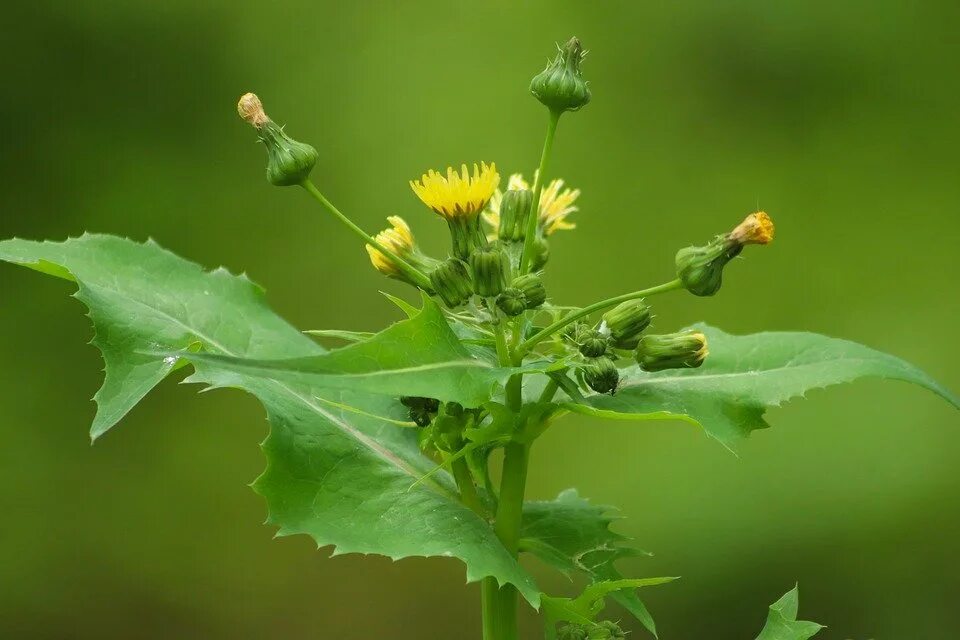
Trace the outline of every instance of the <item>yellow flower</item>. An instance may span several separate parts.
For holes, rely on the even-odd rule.
[[[393,226],[378,233],[375,238],[383,247],[391,251],[399,257],[406,259],[414,250],[415,242],[409,225],[399,216],[390,216],[386,219]],[[382,253],[371,245],[367,244],[366,249],[373,265],[379,272],[390,277],[400,277],[402,273],[390,257]]]
[[[567,221],[567,217],[578,210],[574,203],[580,195],[580,189],[564,189],[564,181],[560,179],[554,179],[542,190],[538,215],[539,225],[545,235],[550,235],[557,231],[573,229],[576,225]],[[484,213],[484,219],[495,229],[499,227],[500,213],[500,205],[503,193],[498,190],[491,199],[489,207]],[[508,190],[530,190],[530,185],[526,182],[521,174],[512,174],[508,181]]]
[[[772,220],[766,212],[762,211],[757,211],[747,216],[730,234],[730,238],[741,245],[750,244],[767,244],[773,240],[775,229]]]
[[[478,165],[474,163],[472,177],[466,164],[462,165],[459,175],[452,167],[447,169],[446,176],[432,170],[422,176],[420,181],[410,181],[410,186],[418,197],[432,210],[448,220],[457,218],[474,216],[483,210],[499,185],[499,176],[494,162],[489,166],[482,162]]]

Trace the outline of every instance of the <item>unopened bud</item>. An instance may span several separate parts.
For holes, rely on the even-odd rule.
[[[473,292],[468,266],[461,260],[453,258],[440,263],[430,274],[431,285],[447,306],[453,308],[461,305],[468,301]]]
[[[423,427],[428,426],[439,409],[439,403],[436,399],[421,397],[410,397],[406,396],[400,398],[400,402],[409,410],[410,419],[418,426]]]
[[[641,334],[649,325],[652,319],[651,310],[649,306],[641,300],[631,300],[622,303],[614,308],[604,313],[602,317],[609,331],[614,346],[624,349],[632,349],[636,346]]]
[[[507,287],[498,297],[496,303],[499,309],[506,315],[511,317],[518,316],[526,310],[526,302],[523,292],[518,289],[511,287]]]
[[[708,354],[707,337],[700,331],[685,331],[671,334],[657,335],[645,335],[639,342],[636,352],[636,359],[641,369],[650,372],[676,368],[695,368],[701,366]]]
[[[588,633],[586,629],[583,625],[575,624],[568,624],[561,627],[558,633],[557,640],[588,640]]]
[[[590,630],[587,635],[587,640],[624,640],[626,636],[622,629],[614,622],[607,620],[599,623]]]
[[[473,278],[475,294],[485,297],[491,297],[499,295],[505,287],[506,273],[509,269],[509,264],[506,256],[499,247],[478,250],[471,254],[470,262]]]
[[[531,269],[535,271],[540,270],[546,265],[550,256],[549,242],[543,237],[538,237],[534,239],[533,250],[533,254],[531,262]]]
[[[619,372],[615,364],[609,357],[604,356],[589,360],[583,367],[583,377],[588,386],[595,391],[602,394],[609,393],[613,396],[619,383]]]
[[[591,93],[587,83],[581,76],[580,66],[585,54],[578,39],[574,37],[561,47],[555,59],[548,63],[547,67],[531,81],[530,90],[537,99],[555,113],[580,109],[590,101]]]
[[[298,185],[308,178],[319,157],[315,147],[293,140],[275,123],[265,113],[261,102],[255,94],[247,93],[242,96],[238,103],[238,112],[241,118],[256,128],[260,139],[264,143],[268,154],[267,177],[269,182],[277,186],[285,186]]]
[[[582,333],[578,336],[579,347],[579,351],[584,357],[596,358],[602,356],[606,353],[608,345],[607,338],[597,331],[589,330]]]
[[[522,241],[525,237],[527,224],[527,220],[532,202],[532,194],[528,189],[508,190],[502,197],[499,208],[499,219],[498,236],[501,240],[509,242]]]
[[[518,289],[522,292],[525,300],[526,308],[531,310],[540,307],[546,300],[547,295],[542,280],[539,275],[532,273],[517,277],[511,284],[511,287]]]

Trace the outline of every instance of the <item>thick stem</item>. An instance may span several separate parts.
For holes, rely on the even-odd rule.
[[[331,203],[317,188],[311,181],[305,180],[301,185],[306,191],[340,221],[363,240],[392,261],[414,284],[428,292],[431,288],[430,280],[426,275],[385,247],[374,238],[365,232]]]
[[[521,274],[527,273],[533,257],[534,243],[539,222],[539,204],[546,172],[549,164],[549,160],[558,123],[562,112],[558,111],[551,111],[546,135],[537,173],[534,180],[533,196],[528,216],[519,270]]]
[[[514,359],[521,358],[527,354],[535,345],[559,331],[571,323],[593,313],[616,305],[624,302],[682,288],[681,280],[677,279],[651,288],[625,294],[600,301],[568,314],[540,331],[518,345],[514,353]]]
[[[523,504],[529,459],[529,444],[511,443],[505,447],[504,464],[500,492],[500,497],[494,530],[501,542],[514,557],[518,555]],[[498,590],[496,594],[484,592],[491,599],[484,611],[485,630],[484,635],[485,640],[517,640],[518,636],[517,622],[518,592],[512,585],[507,585]],[[488,620],[487,609],[489,607],[489,617],[490,631],[488,635],[486,624]]]

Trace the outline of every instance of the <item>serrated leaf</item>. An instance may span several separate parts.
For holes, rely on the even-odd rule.
[[[611,530],[610,525],[619,518],[613,507],[593,504],[578,495],[577,490],[569,489],[560,493],[556,499],[549,501],[530,501],[525,503],[521,536],[521,548],[565,573],[576,570],[599,582],[620,580],[621,576],[614,563],[621,558],[651,554],[627,546],[629,539]],[[615,592],[612,598],[623,606],[656,636],[656,627],[652,617],[634,589]]]
[[[591,395],[584,401],[592,409],[623,414],[645,414],[664,411],[689,416],[704,427],[706,432],[731,450],[753,430],[768,427],[763,415],[767,408],[804,395],[809,390],[869,377],[887,378],[914,383],[939,395],[960,408],[960,400],[919,369],[900,359],[853,342],[805,332],[765,332],[737,337],[704,325],[695,327],[707,335],[710,353],[702,367],[695,369],[676,369],[647,374],[635,366],[622,370],[625,382],[616,395]]]
[[[605,597],[628,591],[634,594],[637,588],[666,584],[676,579],[672,577],[656,577],[658,578],[606,580],[593,582],[584,589],[580,596],[573,598],[543,596],[542,601],[546,637],[550,640],[556,638],[556,625],[561,622],[570,622],[576,624],[590,626],[603,609]]]
[[[207,363],[217,367],[331,389],[339,389],[397,396],[424,396],[476,408],[489,400],[494,386],[504,382],[516,369],[497,367],[482,359],[474,358],[461,343],[436,303],[424,295],[422,309],[413,317],[396,323],[370,338],[330,352],[303,357],[274,360],[237,357],[220,353],[189,354],[190,361]]]
[[[807,640],[815,635],[824,627],[816,623],[807,621],[800,621],[796,620],[798,613],[798,587],[795,586],[792,590],[788,592],[772,605],[769,608],[766,624],[756,640]]]
[[[363,332],[344,330],[337,330],[333,329],[325,330],[304,330],[305,334],[317,337],[338,339],[347,342],[358,342],[373,337],[374,333],[370,332]]]
[[[469,581],[493,575],[500,583],[512,583],[535,607],[539,600],[537,587],[496,538],[488,524],[459,502],[452,479],[445,473],[437,473],[430,481],[410,488],[434,463],[419,452],[416,431],[390,424],[406,416],[399,402],[386,396],[275,380],[201,362],[190,380],[216,387],[239,387],[257,396],[266,408],[272,429],[263,445],[268,467],[253,487],[268,500],[269,522],[279,527],[279,536],[306,532],[321,546],[333,545],[335,553],[378,553],[395,559],[412,556],[448,556],[464,561]],[[324,354],[324,349],[270,311],[259,288],[243,276],[233,276],[221,268],[210,273],[150,242],[143,244],[108,236],[87,235],[60,243],[13,240],[0,242],[0,258],[78,283],[76,297],[89,307],[96,332],[94,343],[102,352],[107,366],[104,387],[99,394],[94,436],[108,430],[177,364],[144,353],[187,349],[198,341],[206,351],[236,358],[286,358]]]

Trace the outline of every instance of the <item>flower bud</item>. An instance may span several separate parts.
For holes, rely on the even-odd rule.
[[[580,65],[585,55],[579,40],[574,36],[562,47],[558,47],[558,55],[542,72],[533,78],[530,89],[534,96],[554,113],[558,114],[567,111],[578,110],[590,101],[591,93],[587,83],[581,76]]]
[[[650,307],[641,300],[629,300],[606,312],[602,317],[605,324],[610,333],[611,339],[614,346],[624,349],[633,349],[639,340],[641,332],[648,327],[652,318]]]
[[[622,629],[615,623],[605,619],[588,631],[587,640],[624,640],[626,636]]]
[[[499,206],[499,215],[498,236],[502,241],[513,242],[521,241],[525,238],[526,232],[527,220],[532,202],[532,193],[526,189],[510,189],[502,196]]]
[[[538,237],[534,239],[533,254],[531,262],[531,269],[535,271],[540,270],[546,265],[550,256],[549,242],[543,237]]]
[[[575,624],[568,624],[561,627],[558,633],[557,640],[588,640],[588,633],[583,625]]]
[[[436,399],[421,397],[411,397],[405,396],[400,398],[400,402],[409,410],[410,419],[418,426],[423,427],[428,426],[439,409],[439,403]]]
[[[475,294],[485,297],[491,297],[499,295],[505,288],[506,273],[509,269],[506,255],[498,246],[493,248],[477,250],[469,256],[473,279]]]
[[[619,381],[619,372],[613,361],[608,357],[604,356],[589,360],[583,367],[583,376],[585,381],[591,389],[602,394],[607,393],[614,394],[617,388]]]
[[[524,297],[526,308],[531,310],[540,307],[546,300],[546,292],[540,276],[533,273],[531,273],[515,278],[511,284],[512,287],[520,290]]]
[[[636,359],[641,369],[645,371],[651,372],[675,368],[695,368],[701,366],[708,354],[707,340],[705,335],[698,331],[685,331],[676,333],[661,335],[647,335],[640,339],[636,352]]]
[[[687,247],[677,252],[675,260],[678,276],[686,289],[698,296],[712,296],[721,288],[723,268],[734,258],[739,255],[746,244],[768,244],[774,237],[774,224],[765,212],[759,211],[749,215],[735,228],[730,232],[715,238],[705,246],[697,247]]]
[[[431,285],[447,306],[453,308],[461,305],[468,301],[473,292],[472,284],[467,266],[462,260],[451,258],[440,263],[430,274]]]
[[[593,330],[588,330],[578,335],[578,345],[579,351],[583,356],[591,358],[597,358],[605,354],[608,346],[607,338],[597,331]]]
[[[256,128],[260,139],[266,147],[268,155],[267,176],[269,182],[277,186],[287,186],[300,184],[307,179],[318,159],[318,152],[310,145],[293,140],[265,114],[261,101],[255,94],[247,93],[242,96],[238,103],[238,112],[241,118]]]
[[[505,314],[511,317],[518,316],[526,310],[526,302],[523,292],[518,289],[511,287],[507,287],[498,297],[496,303],[498,307]]]

